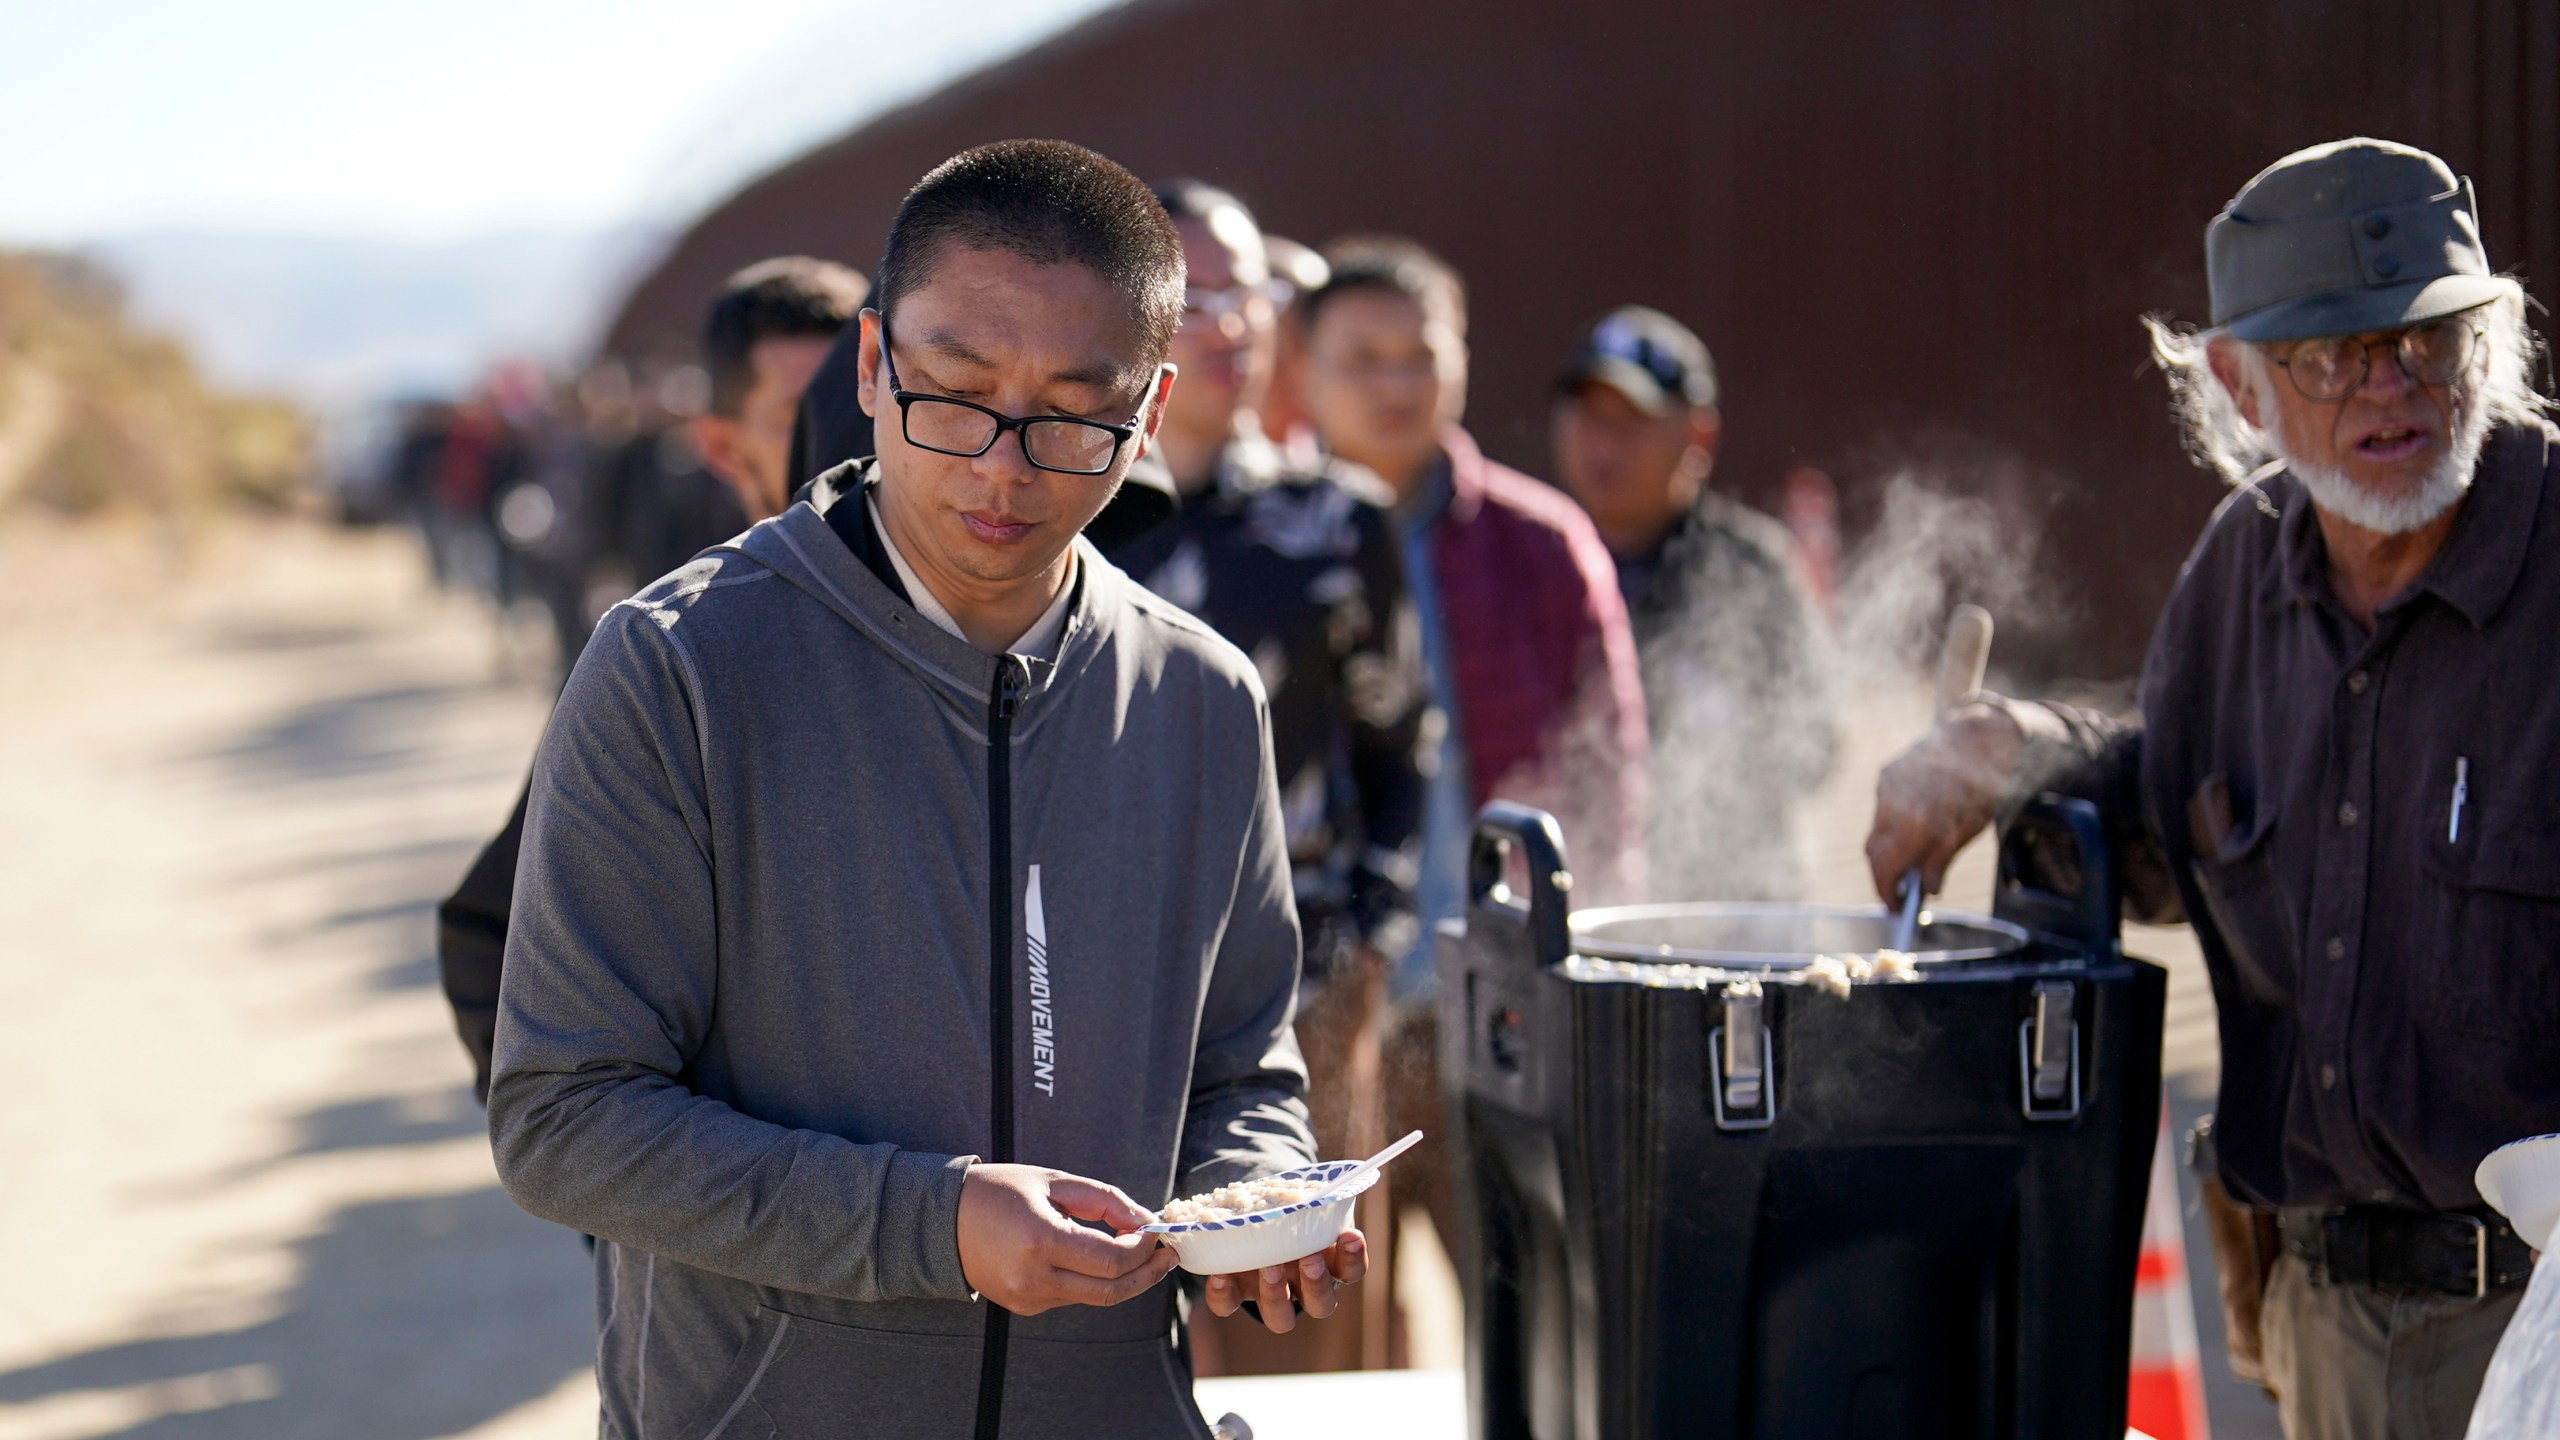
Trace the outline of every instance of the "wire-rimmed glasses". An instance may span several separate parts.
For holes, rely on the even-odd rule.
[[[2421,385],[2447,386],[2464,375],[2478,350],[2479,330],[2467,317],[2454,316],[2400,330],[2368,337],[2348,336],[2323,337],[2297,342],[2288,353],[2269,357],[2285,369],[2297,390],[2313,402],[2330,403],[2346,399],[2361,387],[2370,373],[2372,351],[2388,347],[2404,374]]]

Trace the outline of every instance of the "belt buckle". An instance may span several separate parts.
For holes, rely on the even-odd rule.
[[[2475,1262],[2473,1299],[2484,1299],[2488,1291],[2490,1274],[2489,1253],[2489,1229],[2485,1220],[2477,1215],[2457,1212],[2450,1217],[2465,1222],[2471,1227]]]

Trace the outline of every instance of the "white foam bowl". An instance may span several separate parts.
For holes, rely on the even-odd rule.
[[[2478,1167],[2474,1180],[2485,1201],[2508,1218],[2514,1232],[2536,1251],[2551,1251],[2560,1219],[2560,1133],[2515,1141],[2492,1152]]]
[[[1357,1184],[1320,1201],[1307,1200],[1226,1219],[1184,1223],[1157,1223],[1143,1227],[1143,1233],[1155,1234],[1176,1251],[1181,1269],[1200,1275],[1230,1275],[1293,1262],[1329,1248],[1353,1223],[1355,1197],[1375,1184],[1379,1172],[1374,1172]],[[1274,1178],[1329,1184],[1361,1163],[1345,1159],[1287,1171]]]

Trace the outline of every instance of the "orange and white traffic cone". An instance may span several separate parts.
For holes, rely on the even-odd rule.
[[[2135,1291],[2128,1410],[2128,1427],[2157,1440],[2210,1440],[2203,1400],[2201,1363],[2184,1250],[2180,1206],[2164,1109],[2152,1170]]]

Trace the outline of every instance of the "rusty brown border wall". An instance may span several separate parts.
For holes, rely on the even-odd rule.
[[[2218,489],[2180,456],[2134,320],[2147,309],[2202,319],[2201,226],[2266,161],[2303,143],[2368,132],[2434,148],[2477,181],[2491,253],[2549,303],[2560,280],[2560,0],[1804,0],[1592,0],[1571,5],[1524,0],[1138,0],[861,128],[751,183],[686,232],[631,295],[607,342],[624,353],[684,347],[708,290],[736,265],[799,250],[871,264],[899,195],[930,165],[973,142],[1034,133],[1086,142],[1150,176],[1198,175],[1243,193],[1273,230],[1313,242],[1356,228],[1410,232],[1451,257],[1473,289],[1476,357],[1470,424],[1496,456],[1543,471],[1547,383],[1577,325],[1615,303],[1643,300],[1686,318],[1709,340],[1724,374],[1727,435],[1718,482],[1762,502],[1798,459],[1840,476],[1853,523],[1870,512],[1881,477],[1909,465],[1990,497],[2038,527],[2067,623],[2003,638],[2003,660],[2049,674],[2118,677],[2136,668],[2151,618]]]

